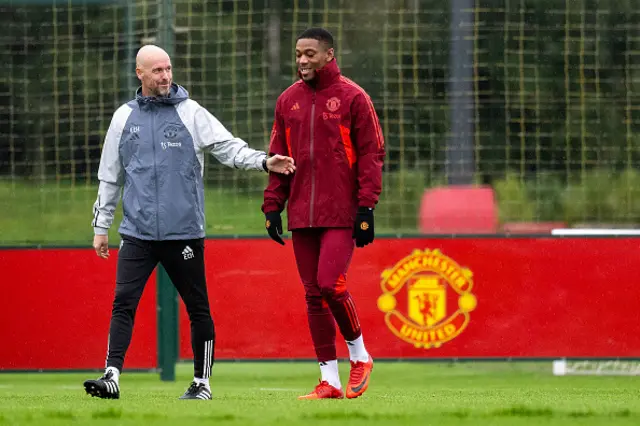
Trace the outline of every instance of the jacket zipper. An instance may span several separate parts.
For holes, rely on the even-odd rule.
[[[313,88],[312,103],[311,111],[310,130],[310,152],[311,174],[311,199],[310,208],[309,223],[309,227],[313,227],[313,214],[314,210],[315,188],[315,179],[314,156],[314,128],[315,108],[316,92]]]
[[[149,104],[151,111],[151,126],[152,144],[154,156],[154,177],[156,197],[156,238],[160,241],[159,224],[159,210],[160,206],[159,199],[159,191],[158,187],[159,185],[157,175],[156,153],[155,136],[155,111],[152,103]]]

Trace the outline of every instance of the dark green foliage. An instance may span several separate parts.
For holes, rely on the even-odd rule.
[[[499,194],[502,220],[542,220],[634,222],[640,219],[635,171],[640,161],[640,39],[636,36],[640,20],[640,0],[578,1],[534,0],[476,0],[473,59],[474,85],[473,104],[476,113],[474,173],[476,182],[494,185]],[[387,144],[385,191],[379,210],[381,223],[400,229],[415,229],[415,214],[424,187],[446,182],[445,155],[450,134],[448,100],[450,29],[450,2],[438,0],[328,0],[323,2],[174,0],[176,36],[173,77],[233,132],[261,150],[267,147],[276,96],[295,80],[294,38],[308,26],[324,26],[334,34],[337,58],[344,73],[369,92],[380,117]],[[9,180],[70,181],[77,185],[94,185],[102,140],[115,107],[131,97],[136,84],[132,54],[144,43],[153,42],[157,31],[158,0],[137,0],[133,9],[133,33],[127,33],[127,7],[125,2],[47,6],[0,5],[0,126],[0,178]],[[209,161],[206,176],[210,186],[235,189],[250,195],[260,194],[264,179],[225,169]],[[280,57],[277,62],[270,54],[269,24],[271,11],[279,9],[280,25],[277,29]]]

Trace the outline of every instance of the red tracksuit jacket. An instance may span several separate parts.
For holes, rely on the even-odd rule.
[[[269,153],[294,157],[297,171],[292,175],[270,173],[268,185],[264,193],[263,212],[282,211],[287,200],[288,230],[313,227],[353,227],[358,206],[375,207],[381,192],[383,159],[385,155],[383,134],[372,101],[365,91],[352,81],[342,76],[335,59],[316,72],[316,76],[312,85],[299,80],[283,92],[276,102],[275,119],[271,135]]]

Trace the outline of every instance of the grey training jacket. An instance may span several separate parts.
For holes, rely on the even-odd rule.
[[[203,175],[204,151],[211,153],[220,163],[233,168],[263,170],[262,163],[267,153],[249,148],[246,142],[233,136],[213,115],[195,101],[190,99],[187,90],[173,83],[168,97],[143,97],[139,87],[135,99],[123,105],[114,113],[104,142],[98,174],[99,186],[92,224],[96,235],[106,235],[113,222],[113,215],[122,191],[123,209],[124,216],[118,232],[122,234],[145,240],[173,240],[203,238],[205,234]]]

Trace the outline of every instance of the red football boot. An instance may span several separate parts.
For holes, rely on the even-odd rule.
[[[355,362],[351,361],[351,367],[349,380],[346,392],[346,398],[356,398],[363,394],[367,390],[369,383],[371,372],[373,369],[373,359],[369,354],[369,360],[366,362],[359,361]]]
[[[320,381],[313,391],[306,395],[300,396],[297,398],[303,400],[330,399],[342,399],[344,396],[342,390],[335,387],[331,385],[326,381]]]

